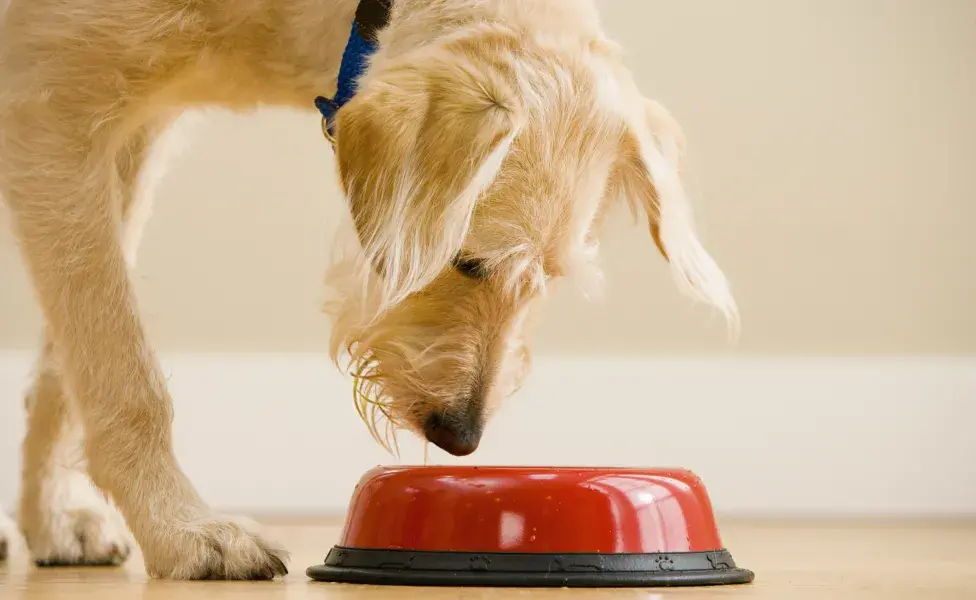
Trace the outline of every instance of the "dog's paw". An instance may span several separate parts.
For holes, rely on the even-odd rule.
[[[14,543],[14,538],[17,534],[16,530],[16,526],[12,520],[4,513],[0,511],[0,563],[6,560]]]
[[[20,526],[27,546],[38,566],[112,566],[122,564],[128,557],[133,543],[123,518],[94,487],[82,472],[62,471],[58,477],[42,482],[43,489],[39,494],[31,496],[41,501],[24,499],[21,504]]]
[[[237,521],[221,518],[216,518],[182,526],[172,534],[155,538],[165,547],[155,548],[143,547],[147,571],[151,576],[168,579],[195,580],[204,579],[227,580],[267,580],[287,574],[286,562],[289,557],[287,552],[254,533]]]
[[[42,567],[53,566],[116,566],[122,564],[130,555],[130,546],[127,530],[111,516],[98,511],[83,508],[69,510],[57,516],[57,525],[41,536],[34,535],[28,543],[37,565]]]

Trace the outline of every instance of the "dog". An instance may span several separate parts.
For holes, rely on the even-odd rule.
[[[738,314],[727,280],[699,240],[680,176],[685,143],[680,128],[664,107],[642,95],[625,65],[622,49],[603,32],[593,0],[393,0],[354,93],[327,124],[357,251],[338,255],[329,275],[332,359],[352,374],[359,410],[377,440],[388,445],[390,430],[409,430],[457,456],[472,453],[498,404],[516,392],[528,371],[527,317],[557,278],[574,277],[598,286],[598,232],[605,214],[621,201],[646,217],[654,244],[684,289],[737,324]],[[334,90],[359,1],[346,0],[9,0],[0,24],[0,190],[47,325],[35,383],[29,393],[19,525],[29,549],[39,564],[119,563],[137,542],[150,577],[174,579],[264,579],[286,574],[287,553],[252,527],[210,509],[176,463],[171,442],[172,405],[154,353],[143,330],[129,275],[159,172],[160,141],[181,112],[201,106],[247,112],[265,104],[310,109],[315,98]]]

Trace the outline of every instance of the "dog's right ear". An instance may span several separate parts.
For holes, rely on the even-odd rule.
[[[380,277],[385,303],[394,304],[428,285],[456,256],[465,240],[477,201],[494,180],[520,128],[512,93],[503,80],[462,60],[434,55],[428,59],[384,65],[381,71],[368,77],[355,97],[338,113],[336,150],[340,177],[366,258]]]
[[[718,308],[725,316],[734,333],[738,327],[738,310],[725,276],[697,237],[690,203],[681,180],[681,166],[685,143],[680,127],[663,106],[647,98],[639,97],[626,113],[626,129],[622,137],[620,158],[612,180],[612,186],[626,197],[632,208],[646,213],[652,238],[659,251],[668,261],[679,285],[693,296]]]

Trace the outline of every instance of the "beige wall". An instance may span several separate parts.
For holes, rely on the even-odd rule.
[[[697,352],[907,354],[976,353],[976,240],[970,231],[976,219],[976,3],[971,0],[681,0],[603,0],[606,27],[627,49],[645,92],[668,105],[687,130],[703,238],[733,282],[742,310],[744,332],[737,347],[727,344],[721,324],[679,296],[644,231],[623,219],[610,225],[603,256],[609,280],[608,295],[600,304],[586,304],[567,289],[553,299],[537,333],[539,346],[551,352]],[[330,230],[343,209],[332,174],[331,154],[320,135],[315,115],[266,113],[250,118],[215,115],[164,182],[142,252],[138,280],[146,321],[159,348],[195,350],[315,350],[324,348],[328,325],[317,309]],[[0,347],[33,347],[38,337],[38,316],[6,229],[0,229]]]

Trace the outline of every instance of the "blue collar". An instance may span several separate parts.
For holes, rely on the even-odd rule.
[[[353,98],[357,90],[357,81],[365,70],[369,57],[376,52],[378,47],[377,32],[388,24],[391,0],[360,0],[347,44],[342,59],[338,78],[336,95],[331,99],[320,96],[315,99],[315,104],[321,113],[323,132],[331,143],[335,144],[335,120],[338,111]]]

